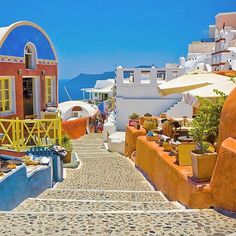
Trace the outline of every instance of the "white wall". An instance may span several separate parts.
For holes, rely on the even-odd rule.
[[[173,68],[126,68],[118,67],[116,70],[116,122],[117,130],[124,130],[128,122],[128,117],[131,113],[135,112],[143,116],[146,113],[150,113],[153,115],[160,115],[160,113],[165,112],[172,106],[176,103],[181,100],[181,94],[175,94],[163,97],[160,94],[157,88],[158,84],[175,78],[185,73],[185,69]],[[124,71],[134,71],[134,82],[128,83],[124,79]],[[150,71],[149,76],[149,81],[142,81],[141,71]],[[166,71],[166,76],[165,80],[157,78],[157,71]]]
[[[178,101],[177,99],[132,99],[116,98],[116,124],[117,130],[124,130],[128,122],[128,117],[131,113],[135,112],[138,114],[143,115],[146,113],[150,113],[157,116],[161,113],[166,111]]]

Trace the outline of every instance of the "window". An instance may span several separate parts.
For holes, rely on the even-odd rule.
[[[53,90],[54,86],[54,79],[51,77],[45,77],[45,101],[47,105],[53,105],[54,101],[54,93],[53,95],[54,88]]]
[[[134,71],[124,71],[123,74],[123,82],[126,83],[134,83]]]
[[[141,76],[140,74],[141,78],[140,76],[141,83],[150,83],[150,71],[141,71]]]
[[[36,65],[36,50],[34,45],[32,44],[28,44],[25,48],[25,54],[24,52],[25,58],[25,68],[28,69],[35,69]]]
[[[161,80],[165,80],[166,74],[166,72],[164,71],[157,71],[157,78]]]
[[[172,70],[172,75],[173,77],[177,77],[178,75],[178,71],[174,70],[173,72]]]
[[[10,91],[11,93],[10,88],[10,80],[7,78],[0,78],[0,112],[7,112],[11,110],[11,100]]]

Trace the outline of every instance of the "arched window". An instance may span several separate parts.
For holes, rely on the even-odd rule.
[[[28,69],[35,69],[36,65],[36,50],[34,45],[30,43],[26,45],[24,54],[25,56],[25,68]]]

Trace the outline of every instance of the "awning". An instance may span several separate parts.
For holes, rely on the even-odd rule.
[[[109,93],[113,91],[113,86],[114,85],[103,88],[99,89],[93,88],[86,88],[80,90],[90,93],[96,93],[105,94]]]
[[[158,89],[161,95],[164,96],[171,94],[180,93],[195,89],[206,86],[212,84],[225,81],[228,80],[228,77],[211,73],[191,73],[193,74],[188,74],[181,76],[177,78],[164,83],[158,85]]]
[[[220,91],[228,95],[229,95],[232,90],[236,87],[236,84],[230,81],[228,77],[226,77],[227,79],[226,81],[220,82],[203,87],[185,92],[182,94],[184,102],[190,105],[192,105],[196,107],[198,107],[199,104],[197,98],[198,96],[206,98],[210,100],[214,100],[215,98],[219,96],[213,91],[216,90]]]

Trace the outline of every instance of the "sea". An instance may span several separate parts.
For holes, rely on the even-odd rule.
[[[58,88],[59,92],[59,103],[64,102],[70,100],[69,96],[70,96],[72,100],[82,100],[83,98],[83,92],[80,90],[83,88],[93,88],[97,80],[103,80],[111,78],[115,78],[115,74],[114,70],[109,72],[105,72],[101,74],[80,74],[74,78],[70,79],[59,79],[59,84]],[[85,93],[85,98],[88,98],[88,94]],[[68,93],[67,95],[66,91],[67,89]]]

